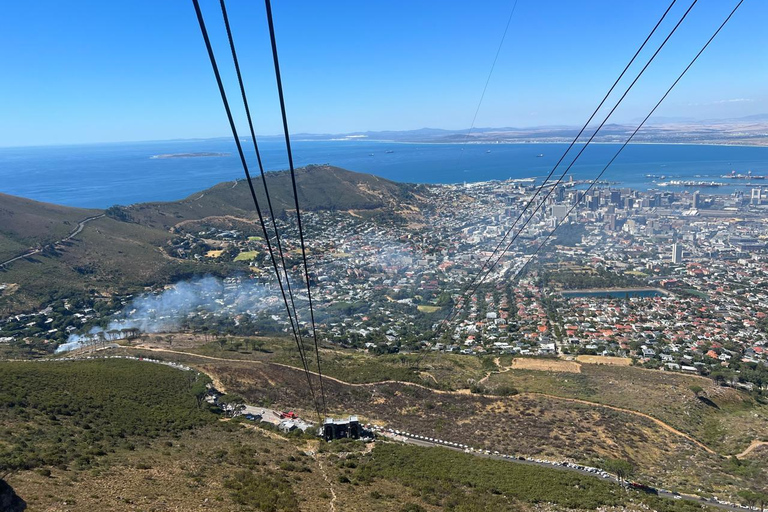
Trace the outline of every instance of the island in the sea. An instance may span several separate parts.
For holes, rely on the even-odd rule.
[[[149,158],[154,159],[161,159],[184,158],[212,157],[225,157],[230,156],[230,153],[208,152],[194,152],[192,153],[182,153],[164,154],[154,155]]]

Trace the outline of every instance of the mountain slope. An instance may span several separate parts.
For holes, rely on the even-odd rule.
[[[0,291],[0,314],[7,314],[35,307],[53,297],[66,296],[74,292],[93,293],[131,292],[155,284],[163,284],[204,273],[225,274],[232,270],[230,264],[209,260],[204,261],[182,260],[169,256],[166,251],[179,223],[228,216],[255,221],[256,216],[247,182],[241,181],[225,182],[176,202],[146,203],[111,208],[105,211],[73,208],[37,202],[0,193],[0,262],[25,253],[32,247],[46,248],[0,268],[0,283],[14,285]],[[415,201],[413,193],[419,186],[392,182],[367,174],[361,174],[330,166],[310,166],[296,170],[301,210],[369,210],[372,214],[396,212],[404,205]],[[277,216],[294,209],[292,185],[289,172],[268,173],[270,193]],[[262,208],[267,209],[260,177],[253,180]],[[62,241],[76,230],[79,222],[101,214],[70,239]]]
[[[63,238],[76,229],[78,222],[88,217],[100,214],[101,210],[73,208],[35,201],[28,199],[0,193],[0,261],[10,258],[33,246],[47,244]]]
[[[372,210],[380,208],[396,208],[401,202],[411,200],[413,191],[419,186],[393,182],[373,175],[358,173],[327,165],[313,165],[296,169],[296,177],[299,203],[302,210]],[[123,208],[124,212],[132,221],[149,226],[168,229],[183,221],[200,219],[211,216],[228,215],[256,219],[256,214],[248,185],[244,179],[232,182],[225,182],[176,202],[143,203]],[[267,173],[267,182],[273,207],[277,216],[283,216],[286,212],[295,210],[291,179],[288,171]],[[262,212],[268,213],[267,201],[260,176],[254,174],[253,183]]]

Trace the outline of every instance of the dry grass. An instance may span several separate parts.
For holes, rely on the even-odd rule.
[[[330,413],[334,415],[357,414],[365,421],[371,420],[416,433],[503,452],[539,456],[554,460],[567,459],[595,465],[604,458],[619,458],[631,461],[638,468],[637,477],[654,484],[689,492],[699,489],[719,495],[728,495],[763,478],[765,473],[738,474],[723,466],[723,458],[708,453],[683,437],[666,430],[649,419],[600,406],[526,394],[504,398],[449,392],[396,383],[350,385],[326,379],[325,388]],[[199,359],[195,365],[210,375],[217,377],[229,391],[240,394],[252,403],[297,409],[309,418],[314,416],[304,377],[300,371],[282,366],[249,362],[221,362]],[[525,370],[511,370],[493,378],[524,374],[550,377],[554,381],[574,381],[578,390],[591,379],[590,375],[572,373]],[[179,356],[188,362],[195,364],[193,356]],[[600,368],[627,370],[623,368],[605,366]]]
[[[627,358],[607,356],[585,355],[580,355],[576,357],[576,360],[582,363],[595,364],[599,364],[617,366],[631,366],[631,359]]]
[[[318,496],[329,489],[312,458],[302,454],[302,448],[287,440],[275,439],[256,429],[237,427],[231,430],[219,424],[186,433],[178,439],[160,440],[131,452],[110,454],[99,460],[94,469],[81,470],[53,468],[51,476],[45,477],[31,471],[15,474],[9,481],[16,491],[28,504],[30,510],[63,511],[109,510],[118,512],[141,510],[169,511],[208,510],[236,511],[244,509],[233,501],[230,491],[223,486],[224,480],[235,471],[245,469],[259,473],[266,471],[284,474],[290,480],[304,511],[328,511],[328,500]],[[311,472],[282,471],[279,464],[292,458],[297,459],[296,465],[309,468]]]
[[[491,375],[485,385],[492,389],[497,386],[512,386],[522,392],[534,392],[563,397],[580,399],[632,410],[650,415],[695,438],[711,448],[725,455],[737,454],[747,447],[754,439],[768,438],[768,407],[757,403],[748,395],[735,389],[716,386],[711,380],[699,377],[661,371],[606,365],[582,364],[580,374],[566,374],[544,371],[513,369],[503,373]],[[699,398],[690,390],[690,386],[702,386],[705,400]]]
[[[604,405],[640,412],[664,422],[725,455],[740,453],[755,438],[766,438],[768,427],[768,407],[755,404],[747,395],[732,389],[718,387],[706,379],[680,374],[608,365],[579,364],[581,373],[513,368],[490,376],[483,385],[491,390],[499,386],[513,386],[522,394],[508,398],[473,395],[444,389],[464,389],[457,386],[469,376],[488,371],[481,358],[425,358],[429,375],[416,376],[419,384],[434,387],[434,381],[453,384],[437,391],[406,383],[380,383],[375,377],[410,364],[405,360],[374,357],[358,352],[328,352],[323,361],[329,363],[326,373],[342,380],[325,380],[329,409],[334,415],[355,413],[372,420],[422,434],[493,449],[594,463],[603,457],[622,458],[635,462],[639,475],[657,484],[693,492],[698,488],[725,495],[768,476],[767,469],[729,467],[720,456],[709,454],[693,443],[644,417],[600,406]],[[188,354],[161,354],[192,363],[219,380],[228,391],[244,395],[250,402],[298,409],[310,418],[314,415],[304,376],[295,368],[254,361],[204,359]],[[689,388],[699,384],[714,407],[697,398]],[[346,384],[345,373],[355,378],[356,384]],[[587,403],[565,401],[556,397],[580,399]],[[530,395],[525,392],[543,393],[553,397]],[[319,385],[316,375],[312,380],[317,390]]]
[[[556,372],[577,373],[581,373],[581,366],[578,362],[555,359],[518,358],[517,358],[512,361],[511,368],[519,370],[534,370]]]

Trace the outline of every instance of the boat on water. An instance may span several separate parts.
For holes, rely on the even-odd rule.
[[[387,150],[386,152],[387,154],[394,153],[394,151],[392,150]]]
[[[538,154],[537,157],[538,158],[544,157],[544,154]]]
[[[730,174],[722,175],[721,178],[723,179],[746,180],[762,180],[767,177],[760,175],[752,175],[752,171],[750,171],[746,174],[737,173],[733,170]]]
[[[662,187],[671,186],[694,187],[718,187],[723,186],[726,184],[712,181],[704,181],[682,180],[671,180],[667,182],[658,182],[657,185]]]
[[[486,153],[491,153],[491,150],[487,150]]]
[[[374,153],[370,153],[369,156],[374,156]]]

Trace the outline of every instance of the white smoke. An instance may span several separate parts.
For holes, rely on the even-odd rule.
[[[127,337],[132,328],[144,333],[154,333],[178,330],[182,325],[184,320],[195,315],[226,317],[235,317],[239,315],[249,315],[254,316],[260,313],[277,309],[282,303],[279,291],[270,289],[263,284],[248,278],[228,278],[223,280],[210,276],[181,282],[157,294],[144,294],[134,299],[111,321],[106,329],[95,327],[87,335],[72,334],[67,341],[58,348],[57,352],[68,351],[102,341],[110,341]]]

